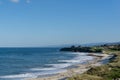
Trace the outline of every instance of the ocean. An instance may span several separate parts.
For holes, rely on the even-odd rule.
[[[35,78],[43,76],[51,75],[62,72],[66,71],[67,68],[73,65],[78,64],[82,64],[88,61],[93,59],[93,57],[91,56],[87,56],[88,53],[70,52],[60,52],[59,49],[61,48],[0,48],[0,80],[24,80],[28,78]]]

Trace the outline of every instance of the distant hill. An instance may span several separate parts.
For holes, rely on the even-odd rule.
[[[105,43],[108,45],[115,45],[120,44],[120,42],[113,42],[109,43]]]
[[[94,43],[82,44],[82,46],[97,46],[106,44],[109,45],[113,45],[120,44],[120,42],[101,42],[97,43]]]

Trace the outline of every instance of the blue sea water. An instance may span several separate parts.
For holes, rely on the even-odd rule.
[[[0,80],[23,80],[27,78],[35,78],[39,76],[43,76],[48,75],[59,73],[67,70],[66,69],[66,68],[71,66],[75,64],[82,63],[93,59],[93,57],[89,56],[86,55],[89,53],[83,53],[67,52],[61,52],[60,53],[59,48],[0,48]]]

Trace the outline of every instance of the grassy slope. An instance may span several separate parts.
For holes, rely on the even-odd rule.
[[[116,59],[115,59],[108,64],[97,67],[94,67],[90,69],[90,70],[85,73],[81,75],[77,75],[70,78],[67,80],[116,80],[120,79],[120,51],[112,51],[108,50],[110,51],[106,51],[104,52],[108,54],[109,53],[116,54],[117,55]]]

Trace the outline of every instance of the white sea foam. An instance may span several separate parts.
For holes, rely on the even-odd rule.
[[[34,77],[32,78],[38,77],[34,75],[36,74],[28,73],[26,73],[24,74],[12,75],[0,76],[0,78],[23,78]]]
[[[81,55],[86,55],[90,53],[77,52],[70,52],[65,54],[71,54],[80,55],[83,56]]]
[[[72,65],[73,64],[68,63],[65,63],[61,64],[46,64],[48,65],[58,69],[65,68]]]
[[[78,53],[70,53],[72,54],[76,54],[78,55],[74,58],[70,60],[58,60],[58,62],[63,62],[75,64],[73,63],[82,63],[89,60],[92,60],[94,58],[91,56],[87,56],[88,53],[82,53],[76,52]]]
[[[61,60],[57,61],[60,62],[71,63],[71,64],[80,62],[80,60],[76,60],[72,59],[74,60]]]
[[[82,63],[88,61],[88,60],[93,60],[93,57],[92,56],[87,56],[88,53],[72,52],[72,53],[70,52],[69,54],[75,54],[75,55],[78,55],[76,57],[70,60],[58,60],[58,62],[65,62],[65,63],[59,63],[59,64],[47,64],[56,68],[65,68],[77,63]],[[68,54],[68,53],[67,53]]]
[[[58,70],[54,70],[41,72],[40,71],[39,75],[46,75],[55,74],[63,72],[64,72],[68,71],[64,69],[56,69]]]
[[[94,58],[91,56],[79,56],[73,59],[83,61],[88,60],[92,60]]]
[[[0,80],[3,79],[9,79],[22,80],[29,78],[37,78],[39,76],[48,75],[55,74],[63,72],[67,72],[66,71],[65,69],[57,69],[59,70],[54,70],[41,72],[33,73],[28,73],[15,75],[10,75],[0,76]]]
[[[45,71],[52,70],[56,70],[56,68],[32,68],[29,70],[36,71]]]

